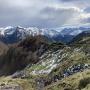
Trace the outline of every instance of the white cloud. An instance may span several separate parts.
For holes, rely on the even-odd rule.
[[[69,1],[65,0],[0,0],[0,25],[3,26],[14,25],[31,26],[48,27],[57,27],[63,25],[68,24],[72,25],[77,24],[87,23],[88,20],[86,19],[90,18],[90,13],[86,13],[85,10],[89,5],[90,0],[67,0]]]

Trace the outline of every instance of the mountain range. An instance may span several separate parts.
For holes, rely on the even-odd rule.
[[[11,26],[4,28],[0,28],[0,40],[3,41],[3,42],[8,44],[15,43],[26,38],[26,37],[40,35],[46,36],[48,38],[52,41],[60,41],[66,43],[70,42],[75,36],[83,32],[84,31],[90,31],[90,27],[84,26],[74,27],[76,26],[72,27],[68,26],[68,27],[52,28],[46,29],[48,28],[41,29],[34,27],[24,28],[19,26],[15,27],[12,27]]]

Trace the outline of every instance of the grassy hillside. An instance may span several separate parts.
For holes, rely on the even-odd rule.
[[[45,86],[45,90],[90,90],[90,70],[86,70],[82,72],[79,72],[71,76],[65,78],[57,82],[53,83],[50,85],[46,87]]]
[[[8,77],[1,77],[0,80],[1,85],[3,85],[4,82],[4,86],[6,86],[8,81],[8,83],[10,83],[11,88],[13,82],[15,86],[16,85],[21,87],[25,90],[43,90],[43,88],[47,90],[89,90],[90,88],[90,47],[89,41],[90,43],[90,36],[88,35],[83,36],[81,35],[76,37],[77,39],[77,40],[70,42],[72,43],[67,45],[60,43],[52,43],[50,42],[49,44],[45,37],[39,36],[34,37],[30,37],[9,48],[9,49],[6,54],[1,55],[0,60],[0,69],[1,67],[0,74],[3,75],[11,75]]]

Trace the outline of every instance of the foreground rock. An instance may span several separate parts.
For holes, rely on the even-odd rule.
[[[0,86],[0,90],[23,90],[23,88],[17,84],[1,84]]]

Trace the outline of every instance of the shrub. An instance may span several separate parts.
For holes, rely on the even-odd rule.
[[[79,89],[83,89],[84,88],[89,84],[90,84],[90,77],[82,79],[81,79],[79,83],[79,87],[78,85]]]

